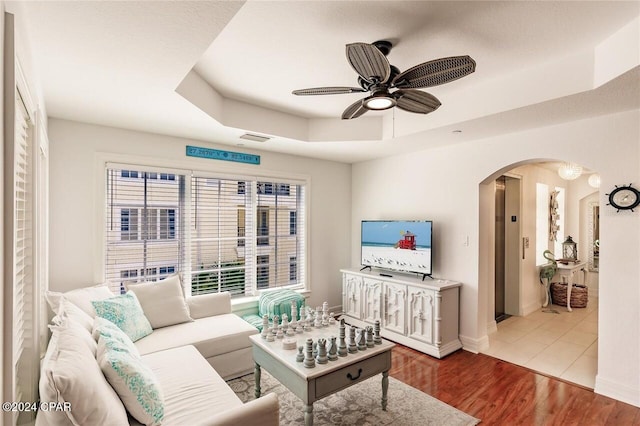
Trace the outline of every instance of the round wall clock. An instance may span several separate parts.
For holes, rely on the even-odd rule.
[[[609,204],[618,210],[629,210],[633,211],[640,203],[640,191],[634,188],[630,185],[626,186],[622,186],[618,187],[616,184],[616,188],[608,194],[609,200]]]

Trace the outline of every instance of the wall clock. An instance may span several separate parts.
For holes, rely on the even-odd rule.
[[[616,211],[625,210],[632,210],[640,204],[640,192],[629,184],[628,186],[616,186],[616,188],[608,194],[609,200],[608,206],[609,204],[618,210]]]

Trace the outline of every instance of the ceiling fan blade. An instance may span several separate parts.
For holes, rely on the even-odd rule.
[[[430,87],[450,82],[463,77],[475,71],[476,63],[469,55],[461,56],[442,58],[417,65],[397,75],[392,82],[392,86],[399,88],[405,88],[412,89]]]
[[[389,78],[391,70],[389,62],[386,57],[378,48],[371,44],[363,43],[354,43],[346,45],[346,52],[347,60],[355,71],[364,79],[369,82],[375,82],[382,83],[386,82]]]
[[[347,107],[344,111],[342,115],[342,119],[346,120],[351,119],[358,118],[369,110],[362,105],[362,100],[360,100]]]
[[[406,90],[401,89],[394,92],[393,95],[396,100],[396,106],[401,109],[409,112],[425,114],[432,112],[439,108],[441,104],[439,100],[434,96],[428,93],[417,90],[410,89]]]
[[[355,87],[319,87],[315,88],[311,88],[295,90],[291,94],[298,95],[324,95],[343,94],[356,93],[367,92],[364,89]]]

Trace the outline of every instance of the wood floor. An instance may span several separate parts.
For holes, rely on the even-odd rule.
[[[474,354],[460,350],[440,360],[397,344],[393,351],[391,376],[481,420],[484,425],[640,425],[640,408],[599,395],[588,389],[539,374],[525,368],[482,354]]]

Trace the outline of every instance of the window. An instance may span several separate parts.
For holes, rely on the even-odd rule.
[[[138,240],[138,209],[123,208],[125,209],[121,209],[120,224],[121,222],[121,240]]]
[[[294,210],[289,212],[289,235],[296,235],[297,233],[297,211]]]
[[[297,257],[293,256],[289,258],[289,281],[293,283],[295,283],[297,279],[298,274],[297,273]]]
[[[305,287],[304,193],[306,186],[287,182],[267,182],[234,178],[218,178],[200,172],[170,173],[165,170],[150,172],[137,172],[139,179],[131,179],[132,166],[120,168],[107,165],[106,278],[115,290],[122,291],[123,283],[132,280],[159,280],[172,273],[180,273],[186,286],[185,291],[193,295],[229,291],[234,296],[253,295],[260,289],[288,286]]]
[[[257,234],[258,236],[257,241],[257,245],[261,246],[265,245],[269,245],[269,208],[262,206],[258,207]]]
[[[126,178],[138,178],[138,173],[137,171],[121,170],[121,177]]]

